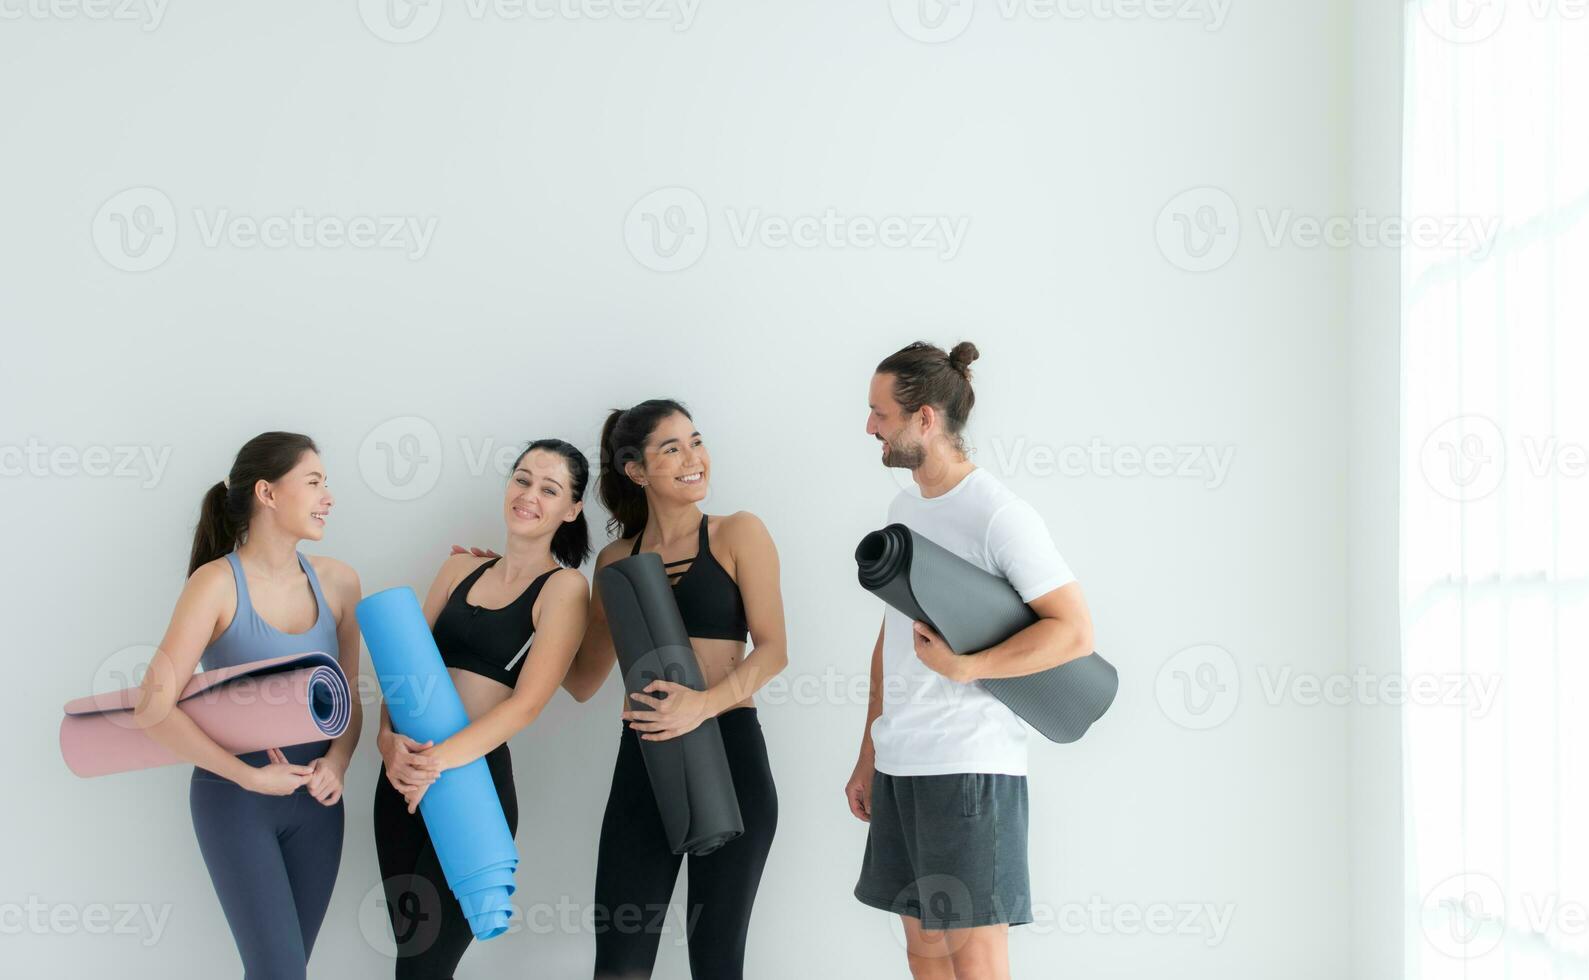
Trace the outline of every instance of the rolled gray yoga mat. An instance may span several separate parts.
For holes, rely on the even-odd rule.
[[[1037,616],[1006,581],[960,558],[902,524],[893,524],[865,536],[855,551],[860,585],[906,616],[926,623],[957,653],[974,653],[995,645],[1037,621]],[[1022,677],[981,680],[977,683],[1048,739],[1062,743],[1077,741],[1111,705],[1118,688],[1118,671],[1095,652],[1048,670]]]
[[[668,680],[699,691],[707,688],[659,556],[648,552],[616,561],[597,573],[596,580],[623,676],[626,695],[640,692],[655,679]],[[706,856],[745,831],[718,722],[715,716],[683,736],[659,741],[640,739],[639,744],[672,853]],[[646,707],[625,697],[631,707]]]

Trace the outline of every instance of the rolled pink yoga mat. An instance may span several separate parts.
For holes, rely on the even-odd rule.
[[[208,736],[234,755],[339,737],[349,724],[351,705],[350,685],[336,658],[320,651],[285,656],[194,674],[179,699],[180,707]],[[82,778],[181,763],[181,759],[139,729],[132,718],[139,690],[135,687],[68,701],[60,729],[60,747],[68,768]]]

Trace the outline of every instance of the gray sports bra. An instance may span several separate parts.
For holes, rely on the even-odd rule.
[[[285,633],[265,622],[254,609],[239,558],[234,550],[226,556],[232,568],[237,597],[237,608],[229,625],[202,653],[200,663],[205,670],[234,666],[285,655],[319,651],[337,658],[339,650],[335,617],[329,610],[313,567],[301,553],[296,556],[309,581],[317,607],[317,619],[310,629],[302,633]],[[289,763],[304,764],[325,753],[329,739],[295,746],[280,746]],[[258,767],[268,764],[267,752],[243,753],[237,757],[249,765]],[[224,779],[201,768],[194,768],[194,778]]]
[[[335,618],[329,611],[319,582],[311,564],[300,552],[296,555],[309,581],[317,607],[317,619],[310,629],[302,633],[285,633],[265,622],[255,611],[250,598],[245,576],[237,554],[234,550],[226,556],[232,568],[237,596],[237,608],[231,622],[221,635],[208,645],[201,656],[201,665],[207,670],[233,666],[290,654],[320,651],[337,658],[339,651]]]

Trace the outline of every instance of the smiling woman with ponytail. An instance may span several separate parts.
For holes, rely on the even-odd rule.
[[[666,907],[683,859],[671,850],[640,749],[640,740],[660,741],[687,734],[709,718],[717,718],[745,828],[744,835],[708,855],[689,857],[687,931],[692,976],[725,980],[741,977],[752,910],[777,823],[777,795],[753,694],[787,665],[786,643],[777,551],[763,523],[749,511],[709,517],[698,506],[707,497],[712,460],[689,412],[674,399],[653,399],[610,413],[603,426],[598,489],[614,539],[598,556],[596,570],[643,550],[660,553],[707,688],[699,691],[659,679],[626,701],[614,772],[601,830],[596,868],[596,978],[650,976],[661,936],[657,925],[625,925],[626,909]],[[580,702],[589,699],[602,685],[617,657],[599,594],[592,599],[589,626],[564,685]]]
[[[506,537],[503,553],[459,551],[441,565],[424,600],[423,613],[470,723],[440,743],[419,743],[394,731],[383,705],[378,742],[384,764],[377,780],[373,810],[376,849],[396,948],[395,975],[400,980],[452,977],[474,938],[467,917],[448,884],[422,816],[415,810],[439,774],[484,758],[510,830],[516,837],[519,814],[508,740],[534,723],[562,682],[585,628],[589,587],[579,568],[590,551],[583,503],[590,470],[585,455],[560,438],[530,441],[515,461],[498,506]]]
[[[332,558],[303,556],[296,548],[302,540],[321,541],[333,502],[323,463],[311,438],[296,433],[266,432],[248,441],[238,452],[227,476],[204,494],[190,555],[188,577],[167,631],[147,670],[135,718],[151,738],[195,766],[189,788],[190,809],[198,842],[248,976],[302,978],[333,889],[343,842],[342,778],[361,729],[361,706],[355,697],[347,730],[339,738],[233,756],[197,727],[175,700],[198,667],[217,669],[290,654],[319,651],[336,657],[356,690],[359,667],[359,635],[353,612],[361,594],[358,577],[349,566]]]
[[[201,566],[225,555],[246,535],[252,514],[255,483],[276,481],[298,464],[304,454],[317,452],[316,446],[308,436],[284,432],[266,432],[249,441],[237,455],[227,479],[214,484],[203,498],[188,568],[189,577]]]

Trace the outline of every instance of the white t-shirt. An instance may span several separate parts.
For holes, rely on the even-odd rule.
[[[876,769],[889,775],[908,776],[960,773],[1027,774],[1027,726],[1011,710],[979,686],[958,684],[929,669],[915,654],[912,620],[891,607],[885,607],[883,646],[883,710],[871,727]],[[888,507],[888,523],[901,523],[954,554],[1008,581],[1027,603],[1075,580],[1036,510],[981,468],[975,468],[943,495],[924,499],[915,485],[901,492]]]

